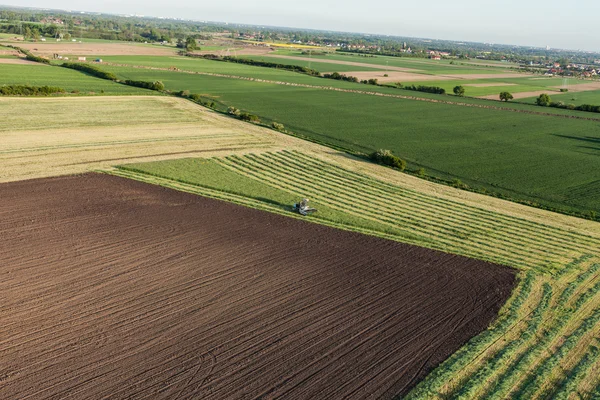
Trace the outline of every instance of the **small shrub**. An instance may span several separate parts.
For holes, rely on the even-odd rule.
[[[259,123],[260,121],[259,117],[256,115],[251,114],[247,113],[241,113],[239,116],[241,120],[254,123]]]
[[[375,162],[379,164],[390,166],[398,169],[402,171],[406,168],[406,162],[395,155],[389,150],[380,149],[380,150],[374,152],[370,154],[369,158]]]
[[[143,81],[130,80],[126,80],[124,81],[120,81],[120,83],[130,86],[138,87],[157,91],[163,91],[165,88],[164,84],[160,81],[151,82]]]
[[[238,118],[241,114],[240,110],[232,106],[229,106],[227,112],[229,115],[238,116]]]
[[[542,94],[536,99],[536,103],[538,106],[542,106],[546,107],[550,105],[551,103],[551,99],[549,95],[547,94]]]
[[[280,123],[274,122],[272,124],[272,128],[273,128],[279,131],[284,131],[285,129],[284,125]]]

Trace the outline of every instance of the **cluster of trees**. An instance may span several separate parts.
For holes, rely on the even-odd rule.
[[[499,95],[500,100],[503,101],[508,102],[508,101],[513,99],[514,98],[512,94],[508,92],[504,91],[505,92],[501,92]]]
[[[145,81],[129,80],[125,80],[123,81],[119,81],[119,82],[129,86],[139,87],[142,88],[158,91],[163,91],[165,88],[164,84],[160,81],[149,82]]]
[[[187,51],[201,50],[200,49],[197,42],[195,37],[191,36],[189,36],[184,40],[180,38],[181,39],[178,39],[176,47],[184,49]]]
[[[0,95],[13,96],[47,96],[53,94],[66,92],[63,88],[57,87],[45,86],[37,87],[39,86],[19,85],[5,85],[0,87]]]
[[[402,171],[406,168],[406,161],[396,156],[389,150],[380,149],[370,154],[369,157],[372,161],[382,165],[386,165],[391,167],[396,168]]]
[[[408,90],[424,92],[438,94],[446,94],[446,92],[444,88],[433,86],[418,85],[418,86],[414,85],[404,86],[400,83],[396,84],[400,88]]]
[[[585,104],[577,106],[573,104],[566,104],[560,101],[558,102],[553,102],[548,94],[540,94],[536,100],[536,105],[544,107],[551,107],[565,109],[581,111],[588,112],[600,113],[600,105],[595,105]]]
[[[212,54],[204,55],[186,54],[186,56],[203,58],[218,61],[230,62],[249,65],[271,68],[288,70],[289,71],[302,73],[314,76],[320,76],[320,72],[310,68],[294,65],[290,65],[249,59],[226,56],[223,57]]]
[[[242,112],[238,109],[232,106],[229,106],[227,112],[228,114],[236,117],[244,121],[255,123],[260,123],[260,118],[256,115],[244,112]]]
[[[357,78],[353,76],[349,76],[336,72],[334,72],[330,74],[324,74],[323,77],[329,79],[340,80],[352,82],[356,82],[355,83],[359,82],[358,78]]]

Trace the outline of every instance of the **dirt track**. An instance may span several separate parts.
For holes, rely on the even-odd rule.
[[[0,306],[0,399],[101,399],[219,399],[264,397],[307,398],[390,398],[403,393],[474,334],[486,328],[514,285],[513,271],[505,267],[348,232],[111,176],[91,174],[11,183],[0,185],[0,288],[3,300]]]

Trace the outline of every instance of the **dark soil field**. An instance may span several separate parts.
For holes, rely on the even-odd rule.
[[[391,398],[407,391],[470,338],[489,325],[515,285],[514,270],[497,265],[340,230],[125,179],[95,174],[0,184],[0,399],[117,399],[366,398]]]

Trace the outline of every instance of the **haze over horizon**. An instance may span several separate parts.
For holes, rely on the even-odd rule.
[[[500,4],[486,4],[473,0],[462,0],[455,2],[436,0],[403,4],[389,0],[373,0],[365,7],[364,3],[354,0],[323,3],[313,0],[307,0],[301,4],[283,3],[272,0],[264,0],[259,3],[234,0],[226,3],[208,2],[196,3],[189,0],[181,0],[167,4],[153,0],[137,0],[122,2],[111,0],[99,3],[91,0],[57,0],[51,3],[39,0],[22,0],[18,6],[120,14],[128,14],[225,22],[255,25],[262,25],[401,36],[544,47],[592,51],[600,51],[600,43],[588,28],[596,25],[596,19],[600,12],[600,3],[588,1],[578,2],[585,7],[565,7],[565,3],[557,0],[532,0],[526,1],[506,0]]]

